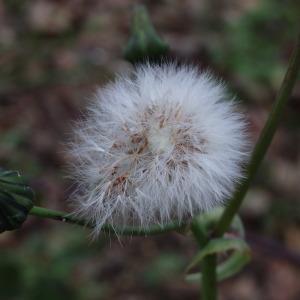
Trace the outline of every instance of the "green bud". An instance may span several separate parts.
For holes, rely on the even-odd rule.
[[[134,13],[131,30],[131,36],[126,47],[124,51],[124,57],[132,63],[136,63],[141,62],[144,60],[154,61],[158,61],[167,53],[169,48],[167,44],[158,36],[150,20],[149,16],[145,7],[141,5],[137,5],[134,10]]]
[[[34,195],[32,190],[29,186],[25,184],[23,177],[21,177],[19,173],[14,171],[0,171],[0,233],[9,230],[13,230],[19,228],[23,223],[25,221],[30,210],[33,206],[33,201]]]

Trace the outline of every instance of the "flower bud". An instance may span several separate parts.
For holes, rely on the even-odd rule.
[[[155,61],[159,60],[162,56],[166,54],[168,50],[168,46],[157,34],[150,20],[147,12],[144,6],[139,5],[135,7],[133,19],[131,31],[131,36],[127,45],[124,51],[124,58],[133,63],[137,63],[142,61],[146,59],[151,61]]]
[[[12,171],[0,171],[0,233],[9,230],[13,230],[19,228],[23,223],[25,221],[30,210],[33,206],[33,200],[34,196],[33,192],[31,188],[25,184],[24,180],[18,172]]]

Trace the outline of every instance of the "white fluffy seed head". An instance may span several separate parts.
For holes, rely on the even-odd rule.
[[[74,159],[72,172],[79,186],[71,199],[75,198],[75,212],[96,224],[95,234],[105,223],[118,226],[131,225],[146,227],[153,224],[165,224],[173,220],[184,221],[194,215],[222,204],[232,193],[236,183],[242,176],[242,164],[247,158],[247,143],[244,116],[236,110],[236,101],[229,96],[223,84],[212,77],[210,73],[201,73],[194,67],[169,64],[162,66],[145,65],[138,67],[131,77],[120,77],[99,91],[90,105],[85,120],[78,123],[70,149]]]

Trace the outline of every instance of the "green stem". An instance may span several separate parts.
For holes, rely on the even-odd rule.
[[[217,277],[216,273],[217,261],[217,254],[212,254],[203,258],[201,265],[202,273],[201,285],[202,287],[202,295],[201,300],[217,300]],[[207,244],[209,240],[209,236],[203,229],[196,217],[191,224],[191,229],[198,243],[199,247],[202,247]]]
[[[202,262],[202,298],[200,299],[207,300],[216,300],[217,298],[217,278],[216,274],[217,260],[217,256],[216,254],[212,254],[205,257]]]
[[[216,234],[219,236],[223,235],[228,229],[235,215],[239,209],[250,184],[254,177],[268,149],[272,140],[286,104],[291,95],[294,86],[296,82],[300,64],[300,34],[299,34],[294,51],[289,62],[289,66],[269,117],[262,131],[258,141],[254,149],[247,171],[247,177],[241,182],[228,206],[227,206],[216,227]]]
[[[137,227],[126,226],[121,228],[117,228],[113,226],[109,225],[104,225],[101,229],[102,232],[110,233],[114,234],[134,236],[140,236],[155,235],[172,231],[182,231],[186,228],[187,224],[177,223],[179,222],[174,222],[168,224],[164,226],[154,225],[148,228],[144,229]],[[29,214],[32,215],[43,218],[46,218],[79,225],[84,227],[93,228],[94,226],[93,224],[89,223],[84,220],[78,218],[70,213],[48,209],[39,206],[35,206],[30,210]]]

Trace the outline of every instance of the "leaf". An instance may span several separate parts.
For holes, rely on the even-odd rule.
[[[211,211],[207,213],[200,214],[197,218],[197,222],[198,226],[200,226],[202,231],[208,233],[216,226],[222,214],[223,214],[224,208],[216,208]],[[231,224],[230,231],[233,231],[237,233],[237,234],[240,238],[244,238],[245,234],[245,231],[241,220],[239,216],[235,215],[233,220]]]
[[[236,238],[226,238],[222,237],[224,238],[219,238],[210,240],[206,246],[199,252],[189,265],[185,271],[188,271],[195,266],[200,263],[205,256],[213,254],[218,254],[223,253],[227,251],[233,251],[229,258],[219,265],[217,267],[217,276],[218,280],[222,280],[227,278],[233,275],[241,270],[243,266],[249,262],[250,258],[250,248],[244,240]],[[190,274],[186,276],[186,280],[190,282],[197,281],[201,279],[202,274],[201,273]]]
[[[245,256],[241,254],[237,253],[235,253],[226,261],[218,266],[216,271],[217,273],[217,281],[221,281],[230,277],[241,271],[242,268],[249,262],[250,256]],[[195,273],[186,275],[185,280],[192,283],[197,281],[197,283],[201,282],[202,274],[201,272],[197,272],[199,273]]]

